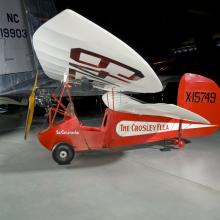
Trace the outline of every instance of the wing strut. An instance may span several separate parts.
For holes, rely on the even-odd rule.
[[[114,110],[114,91],[112,87],[112,97],[113,101],[112,99],[113,103],[113,112]]]

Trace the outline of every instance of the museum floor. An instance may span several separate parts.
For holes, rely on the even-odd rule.
[[[123,151],[110,151],[86,152],[78,154],[72,164],[67,166],[59,166],[53,161],[49,152],[40,146],[35,135],[42,126],[40,122],[35,124],[27,141],[23,141],[23,128],[0,134],[0,219],[30,220],[34,219],[73,220],[114,220],[118,219],[133,220],[145,219],[155,220],[160,219],[177,220],[196,219],[203,220],[220,219],[220,132],[208,137],[192,139],[185,149],[161,153],[159,145],[154,146],[148,145],[142,148]],[[96,123],[95,118],[91,122]]]

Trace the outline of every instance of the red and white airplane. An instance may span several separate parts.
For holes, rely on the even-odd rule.
[[[54,97],[58,105],[49,109],[49,127],[38,134],[38,138],[41,144],[52,152],[53,159],[59,164],[67,164],[71,162],[76,152],[81,151],[120,147],[164,140],[172,140],[174,145],[181,148],[185,145],[184,138],[209,135],[219,129],[220,119],[217,114],[220,104],[219,89],[215,82],[202,76],[189,73],[184,74],[179,84],[178,99],[178,106],[171,104],[160,103],[154,104],[143,103],[120,92],[154,93],[163,90],[161,82],[147,62],[130,47],[110,33],[73,11],[65,10],[41,26],[35,33],[33,39],[33,45],[39,60],[46,74],[53,79],[62,80],[64,85],[59,98]],[[106,91],[102,98],[107,107],[101,127],[92,127],[81,124],[74,112],[74,108],[70,92],[71,82],[80,81],[84,76],[93,82],[93,86]],[[34,101],[34,92],[36,88],[37,79],[29,103],[29,110],[25,135],[29,132],[33,115]],[[66,91],[71,103],[66,107],[61,101]],[[57,113],[64,115],[63,120],[56,124],[55,120]]]

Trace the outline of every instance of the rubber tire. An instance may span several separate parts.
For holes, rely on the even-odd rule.
[[[73,159],[75,155],[75,152],[72,146],[68,144],[64,143],[59,143],[61,144],[56,145],[52,152],[52,156],[55,162],[56,162],[60,165],[70,164]],[[62,158],[61,159],[60,154],[63,151],[67,153],[67,154],[66,158]]]

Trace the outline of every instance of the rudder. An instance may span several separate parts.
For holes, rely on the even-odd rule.
[[[202,116],[208,120],[209,120],[211,124],[218,125],[220,125],[220,117],[218,113],[220,109],[220,90],[217,84],[212,80],[208,78],[196,74],[186,73],[181,78],[178,90],[178,98],[177,102],[178,106],[179,106],[194,112]]]

